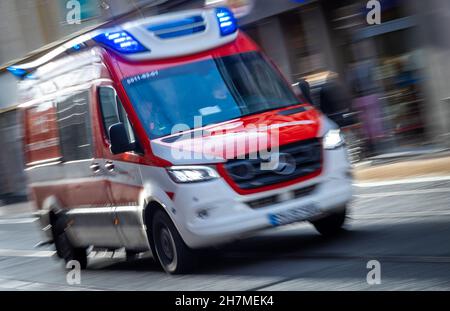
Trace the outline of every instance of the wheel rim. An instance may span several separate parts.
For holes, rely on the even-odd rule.
[[[170,233],[166,228],[162,228],[161,231],[160,236],[161,234],[161,244],[163,252],[165,257],[171,261],[173,260],[174,256],[174,247],[171,240],[172,240]]]
[[[159,258],[161,262],[166,269],[170,271],[175,270],[177,262],[177,257],[175,243],[171,232],[166,226],[161,224],[158,231],[158,236],[156,246],[156,250]]]

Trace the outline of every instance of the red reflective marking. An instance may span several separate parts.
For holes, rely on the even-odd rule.
[[[166,193],[173,202],[175,194],[174,192],[167,192],[166,190]]]

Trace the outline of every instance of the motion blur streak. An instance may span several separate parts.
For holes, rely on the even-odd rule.
[[[226,290],[450,290],[450,84],[450,34],[450,2],[446,0],[380,0],[380,23],[368,24],[368,14],[373,14],[366,0],[243,0],[239,1],[171,0],[79,0],[81,11],[71,16],[66,1],[0,0],[0,170],[0,290]],[[35,198],[28,190],[26,172],[33,174],[33,169],[27,169],[26,159],[32,148],[40,149],[41,145],[24,146],[24,137],[30,134],[23,124],[24,116],[18,106],[22,101],[17,81],[33,83],[37,79],[35,73],[16,65],[31,64],[47,55],[83,53],[87,41],[83,35],[95,29],[111,29],[126,22],[181,10],[209,7],[228,6],[237,18],[239,27],[275,63],[298,96],[311,104],[333,121],[336,139],[343,137],[352,169],[345,169],[345,178],[353,178],[353,197],[344,230],[328,238],[320,237],[308,223],[296,223],[274,228],[207,251],[200,269],[182,278],[168,277],[152,257],[151,252],[134,253],[119,249],[93,250],[89,255],[89,270],[83,270],[82,285],[68,286],[64,271],[48,257],[57,257],[52,240],[42,238],[35,204],[42,204],[47,193]],[[140,212],[141,175],[139,170],[123,172],[127,165],[99,157],[100,163],[71,163],[80,178],[90,179],[90,183],[71,187],[64,200],[83,205],[93,197],[97,199],[90,221],[106,210],[115,225],[125,228],[118,235],[124,240],[129,239],[128,223],[137,219],[116,217],[116,207],[97,207],[113,198],[128,215]],[[252,197],[258,191],[237,191],[240,180],[225,176],[226,166],[219,166],[220,175],[211,173],[209,165],[192,178],[216,178],[234,184],[233,193],[261,211],[268,206],[310,195],[319,185],[285,191],[264,183],[258,187],[272,191],[266,198]],[[166,32],[171,23],[150,26],[161,40],[204,31],[207,20],[200,15],[176,21],[177,32]],[[50,103],[47,111],[36,109],[34,125],[56,137],[58,130],[42,116],[54,113]],[[366,263],[377,259],[381,265],[381,285],[366,284]],[[158,48],[141,47],[138,39],[121,30],[120,35],[139,51],[158,53]],[[105,167],[121,181],[113,184],[106,179],[99,184],[96,173]],[[214,211],[205,205],[195,213],[199,223],[208,218]],[[280,111],[265,111],[264,117],[284,121],[292,119]],[[164,71],[169,61],[144,61],[146,67]],[[124,58],[116,57],[113,62],[132,72],[133,66]],[[220,105],[209,105],[201,109],[207,115],[221,111]],[[171,203],[181,199],[178,192],[163,192]],[[251,42],[236,35],[246,45],[242,48],[245,53],[256,49]],[[90,72],[94,76],[104,76],[106,69],[94,66]],[[218,87],[212,98],[223,99],[228,95]],[[127,159],[145,166],[134,152]],[[156,145],[163,150],[165,137],[161,134]],[[232,49],[222,48],[223,63]],[[147,237],[144,232],[136,245],[143,246]],[[310,111],[301,111],[319,121],[319,116]],[[52,83],[43,86],[42,93],[56,86]],[[213,18],[230,18],[228,11]],[[160,152],[158,165],[167,166]],[[320,182],[335,182],[335,176],[328,177]],[[51,150],[57,161],[60,151],[55,148]],[[185,30],[186,23],[195,23],[195,28]],[[66,188],[57,180],[53,189]],[[44,181],[46,176],[35,174],[33,178]],[[81,78],[73,74],[64,83]],[[181,63],[193,60],[188,57],[176,60]],[[202,193],[188,199],[200,201]],[[61,45],[68,42],[77,42],[72,47]],[[115,91],[106,95],[116,100]],[[111,233],[99,233],[99,240]],[[314,177],[328,171],[319,169]],[[255,173],[251,170],[246,177],[253,178]],[[321,165],[322,158],[317,157],[316,165]],[[194,52],[197,44],[188,44]],[[230,33],[237,31],[232,23]],[[283,180],[289,188],[291,181]],[[166,98],[175,94],[163,93]],[[103,151],[110,151],[105,143]],[[167,184],[178,183],[168,179]],[[123,97],[124,89],[117,93]],[[109,78],[98,82],[108,83]]]

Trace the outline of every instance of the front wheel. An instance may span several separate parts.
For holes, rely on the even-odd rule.
[[[323,218],[311,222],[319,233],[326,237],[334,235],[341,231],[346,219],[347,210],[348,209],[344,208],[341,210],[333,213]]]
[[[157,257],[161,265],[166,272],[172,274],[177,274],[188,273],[193,269],[195,261],[195,256],[193,251],[185,244],[168,215],[163,212],[158,210],[153,217],[152,228],[152,233],[154,245]]]

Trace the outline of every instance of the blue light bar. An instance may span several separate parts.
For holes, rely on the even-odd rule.
[[[120,53],[127,54],[145,52],[149,50],[146,48],[130,34],[128,32],[121,30],[123,31],[111,32],[107,32],[97,35],[94,40],[107,46],[111,48]]]
[[[15,67],[7,67],[7,70],[12,74],[17,77],[22,78],[27,74],[27,71],[23,69]]]
[[[237,21],[233,14],[229,9],[225,8],[217,8],[216,11],[216,15],[218,20],[220,31],[222,36],[226,36],[232,34],[236,32],[238,28]]]

